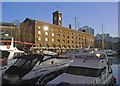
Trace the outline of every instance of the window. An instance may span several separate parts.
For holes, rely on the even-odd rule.
[[[105,68],[101,69],[87,68],[81,67],[69,66],[67,69],[66,73],[70,74],[79,75],[93,77],[99,77],[104,70],[105,72]],[[77,71],[77,72],[76,73],[76,71]]]
[[[13,56],[14,58],[19,57],[25,55],[25,53],[21,52],[22,53],[18,52],[15,52]]]
[[[2,54],[2,59],[5,58],[7,58],[9,56],[10,52],[4,51],[0,51],[1,53],[0,54]]]
[[[74,39],[73,35],[72,38],[73,39]]]
[[[63,38],[65,38],[65,35],[63,35]]]
[[[38,31],[38,34],[41,34],[41,31]]]
[[[47,25],[46,27],[45,25],[44,30],[47,31],[48,29]]]
[[[40,29],[40,26],[37,27]]]
[[[14,65],[15,66],[19,67],[25,63],[27,61],[24,59],[18,59]]]
[[[48,32],[45,32],[45,35],[48,35]]]
[[[58,43],[60,43],[60,40],[58,38]]]
[[[29,68],[31,63],[31,61],[28,61],[21,67],[25,68]]]
[[[54,42],[54,39],[52,39],[52,42]]]
[[[60,24],[61,24],[60,20],[59,23]]]
[[[77,40],[77,37],[76,38]]]
[[[61,20],[61,17],[59,15],[59,20]]]
[[[41,37],[38,37],[39,42],[41,39]]]
[[[45,38],[45,41],[48,41],[48,38]]]
[[[71,43],[69,41],[68,39],[68,43]]]
[[[58,37],[60,37],[60,34],[58,34]]]
[[[82,42],[82,45],[84,45],[84,42]]]
[[[68,38],[69,40],[69,35]]]
[[[54,36],[54,33],[52,33],[52,36]]]
[[[57,17],[54,17],[55,22],[57,19]]]
[[[63,40],[63,43],[65,43],[65,40]]]

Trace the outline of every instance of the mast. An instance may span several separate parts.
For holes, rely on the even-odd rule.
[[[76,29],[76,16],[75,18],[75,31]]]
[[[75,46],[77,49],[76,45],[77,47],[77,37],[76,39],[77,35],[76,24],[76,16],[75,19],[75,29],[76,33],[75,38],[76,43],[75,41]]]
[[[102,49],[104,49],[104,34],[103,27],[103,23],[102,25]]]

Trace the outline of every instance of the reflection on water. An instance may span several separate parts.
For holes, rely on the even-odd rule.
[[[120,56],[116,56],[113,60],[112,68],[113,70],[113,74],[116,78],[117,80],[117,84],[116,82],[117,86],[120,86]]]

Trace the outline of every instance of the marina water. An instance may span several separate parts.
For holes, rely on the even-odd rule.
[[[116,86],[120,86],[120,56],[114,56],[116,57],[112,59],[113,63],[112,61],[113,65],[112,63],[113,75],[116,77],[117,81]]]

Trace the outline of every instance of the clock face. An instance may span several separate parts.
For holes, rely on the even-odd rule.
[[[59,17],[59,20],[61,20],[61,17]]]

